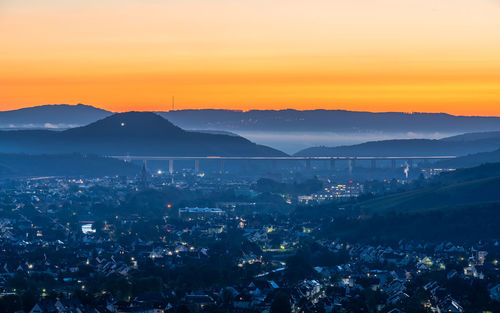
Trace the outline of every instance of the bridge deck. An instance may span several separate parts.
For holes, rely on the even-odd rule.
[[[157,161],[166,160],[164,161],[171,160],[413,160],[432,160],[453,159],[458,156],[335,156],[331,157],[323,156],[306,156],[302,157],[300,156],[296,157],[292,156],[286,157],[270,157],[258,156],[254,157],[242,156],[108,156],[108,157],[125,160],[159,160]]]

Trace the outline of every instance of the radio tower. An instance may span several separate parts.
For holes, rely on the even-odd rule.
[[[173,100],[175,100],[173,95],[172,98],[172,111],[174,111],[175,107],[175,101]]]

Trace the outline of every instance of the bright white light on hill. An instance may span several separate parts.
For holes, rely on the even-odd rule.
[[[124,127],[125,125],[124,121],[123,123],[122,121],[121,126]]]

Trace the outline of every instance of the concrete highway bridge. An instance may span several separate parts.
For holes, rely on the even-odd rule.
[[[330,165],[330,169],[334,169],[337,161],[347,161],[350,169],[354,168],[356,161],[371,161],[371,168],[376,168],[376,162],[383,160],[390,161],[392,168],[396,168],[396,161],[404,161],[411,167],[414,161],[455,159],[457,156],[360,156],[356,157],[350,156],[336,156],[332,157],[320,156],[302,156],[263,157],[233,156],[109,156],[109,157],[123,160],[128,162],[133,161],[169,161],[169,171],[172,175],[174,171],[174,161],[193,161],[195,173],[200,171],[200,160],[220,161],[221,171],[224,171],[225,161],[234,160],[246,161],[247,165],[251,161],[272,161],[274,168],[279,161],[305,161],[305,165],[306,169],[311,169],[311,161],[327,161]]]

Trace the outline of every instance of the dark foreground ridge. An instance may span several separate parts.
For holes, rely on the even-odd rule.
[[[70,154],[51,154],[39,155],[17,154],[6,154],[0,153],[0,179],[7,178],[41,177],[52,176],[85,176],[89,177],[100,176],[104,176],[125,175],[134,176],[140,171],[140,167],[135,164],[114,159],[92,155]]]

